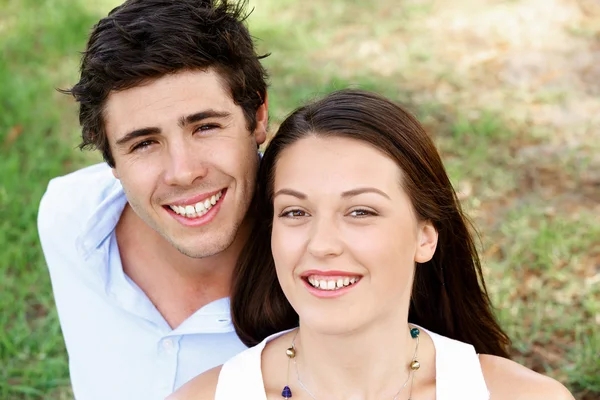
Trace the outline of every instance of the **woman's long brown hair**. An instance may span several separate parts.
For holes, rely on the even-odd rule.
[[[473,345],[478,353],[508,357],[509,339],[496,321],[484,282],[479,258],[468,224],[434,143],[415,118],[399,106],[379,95],[359,90],[345,89],[331,94],[320,100],[295,110],[282,124],[266,150],[259,169],[257,191],[251,212],[255,213],[252,234],[240,257],[234,277],[231,300],[232,316],[236,332],[246,345],[255,345],[270,334],[298,326],[298,316],[285,297],[279,285],[271,252],[271,231],[273,216],[272,196],[274,173],[279,155],[286,147],[307,136],[330,136],[348,138],[368,143],[392,158],[403,172],[403,185],[419,218],[432,221],[439,234],[437,248],[431,261],[416,266],[409,312],[409,321],[442,335]]]

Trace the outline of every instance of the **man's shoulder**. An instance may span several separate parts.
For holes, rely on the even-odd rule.
[[[111,169],[106,163],[99,163],[78,170],[62,176],[51,179],[48,185],[44,198],[49,197],[73,197],[75,194],[78,199],[92,198],[96,196],[101,195],[113,186],[116,181]]]
[[[40,236],[43,240],[46,233],[55,234],[59,229],[63,233],[79,226],[85,222],[103,200],[108,196],[118,183],[109,166],[105,163],[90,166],[51,180],[40,202],[38,213],[38,228]]]
[[[113,175],[109,166],[104,163],[93,165],[59,177],[54,178],[50,181],[41,201],[40,208],[40,213],[47,211],[58,212],[90,205],[97,204],[103,200],[114,186],[117,181]],[[77,212],[86,211],[77,208]]]

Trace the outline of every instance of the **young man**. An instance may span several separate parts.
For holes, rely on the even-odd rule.
[[[59,316],[69,356],[72,385],[77,400],[162,399],[197,374],[222,363],[244,348],[231,325],[227,296],[236,259],[248,236],[248,211],[253,194],[259,159],[256,147],[265,141],[267,124],[266,77],[245,24],[244,4],[233,5],[224,0],[128,0],[95,25],[82,60],[80,81],[69,92],[79,101],[84,147],[98,148],[107,163],[89,167],[51,181],[40,205],[38,221],[41,242],[49,269]]]

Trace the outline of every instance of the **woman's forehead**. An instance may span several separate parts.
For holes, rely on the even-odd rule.
[[[386,191],[399,186],[402,174],[400,169],[394,161],[384,153],[369,143],[354,139],[331,136],[310,136],[299,140],[282,151],[278,158],[275,170],[274,189],[292,185],[314,190],[336,190],[341,191],[350,190],[357,187],[378,187]]]

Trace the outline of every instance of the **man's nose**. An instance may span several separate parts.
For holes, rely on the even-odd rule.
[[[174,186],[191,186],[195,180],[203,178],[207,175],[208,171],[204,162],[202,152],[196,148],[188,145],[184,142],[175,145],[171,145],[167,153],[166,168],[164,178],[166,184]]]

